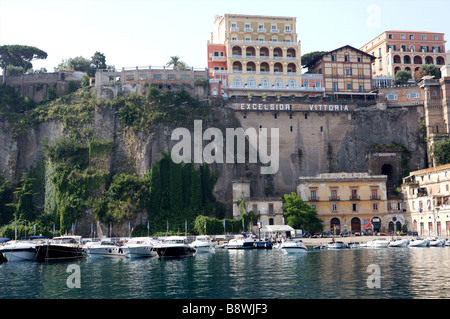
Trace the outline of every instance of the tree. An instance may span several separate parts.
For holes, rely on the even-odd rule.
[[[439,165],[442,165],[450,163],[450,139],[448,138],[443,138],[443,139],[434,143],[432,150],[432,157],[438,161]]]
[[[327,51],[316,51],[312,52],[305,54],[301,57],[301,63],[303,67],[304,67],[312,61],[319,56],[320,56],[327,53]]]
[[[306,203],[294,192],[290,194],[284,194],[283,212],[286,217],[288,225],[294,228],[301,229],[311,232],[318,232],[323,230],[323,224],[322,220],[318,217],[315,209]]]
[[[32,67],[32,61],[39,59],[46,59],[48,54],[44,51],[32,46],[20,45],[4,45],[0,47],[0,65],[3,70],[3,84],[5,80],[6,70],[9,65],[17,67],[22,66],[22,76],[29,69]]]
[[[166,66],[172,66],[174,70],[182,70],[188,68],[187,64],[181,60],[179,56],[171,56],[169,61],[166,65]]]
[[[398,85],[407,83],[408,81],[411,77],[411,73],[409,71],[403,70],[399,70],[395,75],[395,84]]]
[[[94,55],[91,57],[93,66],[94,65],[94,70],[101,69],[105,69],[107,68],[105,55],[97,51],[96,51]]]
[[[433,76],[434,74],[434,79],[440,79],[441,77],[440,69],[435,65],[431,64],[426,64],[428,65],[422,65],[419,70],[415,73],[415,80],[418,82],[420,82],[424,76],[430,75]]]

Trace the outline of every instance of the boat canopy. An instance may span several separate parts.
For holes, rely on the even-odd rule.
[[[268,232],[272,233],[281,232],[296,231],[291,226],[285,225],[265,225],[261,228],[261,232]]]

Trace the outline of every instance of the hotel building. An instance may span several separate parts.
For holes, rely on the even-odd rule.
[[[417,31],[386,31],[365,44],[359,49],[377,58],[373,61],[372,68],[372,73],[374,77],[389,77],[393,78],[399,70],[405,70],[411,72],[412,77],[422,65],[429,64],[433,64],[440,67],[447,63],[444,34],[440,33]]]
[[[296,17],[283,17],[248,15],[226,14],[222,16],[216,16],[214,28],[207,46],[208,58],[208,66],[211,88],[211,95],[259,96],[263,95],[278,96],[300,96],[306,94],[312,95],[319,94],[323,95],[324,91],[321,75],[308,75],[306,80],[302,82],[301,65],[301,46],[296,34]]]
[[[300,177],[297,182],[297,195],[303,200],[316,209],[319,218],[323,219],[324,231],[330,231],[335,229],[338,236],[344,229],[353,233],[364,231],[378,231],[387,230],[388,225],[392,218],[388,213],[387,208],[387,195],[386,186],[387,176],[383,175],[371,175],[367,173],[325,173],[310,177]]]
[[[337,95],[339,94],[348,95],[369,95],[372,90],[372,83],[371,64],[376,58],[351,46],[346,45],[319,56],[306,65],[309,73],[322,75],[326,92]]]
[[[406,205],[406,211],[405,215],[411,224],[408,229],[412,230],[423,236],[450,236],[450,164],[430,168],[411,172],[410,175],[403,179],[402,191]]]

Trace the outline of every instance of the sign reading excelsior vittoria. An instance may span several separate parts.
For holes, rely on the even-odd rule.
[[[349,112],[350,110],[349,105],[335,104],[290,104],[272,103],[268,104],[264,103],[233,103],[226,105],[229,107],[236,110],[245,111],[317,111],[340,112]]]

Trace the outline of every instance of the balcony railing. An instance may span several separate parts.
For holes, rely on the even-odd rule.
[[[331,196],[330,198],[329,196],[329,201],[340,201],[340,196]]]
[[[264,28],[258,28],[257,31],[260,32],[265,32],[268,31]]]
[[[319,201],[319,197],[308,197],[308,201]]]
[[[349,200],[358,200],[359,201],[360,200],[360,196],[353,196],[353,195],[349,197]]]
[[[371,195],[370,198],[372,200],[381,200],[381,196],[379,195]]]

